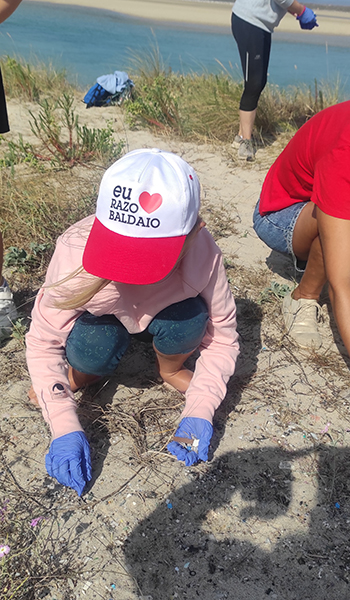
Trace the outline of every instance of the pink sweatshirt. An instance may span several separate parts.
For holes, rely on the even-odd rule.
[[[72,226],[58,239],[55,251],[49,266],[44,287],[38,293],[33,310],[31,327],[26,337],[27,349],[27,361],[34,389],[42,409],[44,418],[50,426],[53,439],[71,432],[82,430],[76,411],[77,407],[68,380],[68,367],[65,357],[66,340],[76,320],[85,310],[97,316],[112,314],[116,316],[131,334],[144,331],[157,313],[172,304],[200,294],[206,303],[209,314],[207,329],[199,349],[200,355],[196,363],[194,375],[185,396],[186,402],[181,417],[189,416],[202,418],[212,422],[214,413],[225,396],[227,382],[234,371],[239,349],[236,327],[236,306],[227,281],[220,251],[209,232],[204,228],[197,235],[188,252],[167,278],[155,284],[142,286],[111,282],[80,309],[64,310],[55,307],[55,301],[66,297],[75,290],[79,291],[90,276],[84,272],[68,282],[52,288],[45,287],[65,278],[82,264],[82,256],[86,240],[94,218],[93,214]]]

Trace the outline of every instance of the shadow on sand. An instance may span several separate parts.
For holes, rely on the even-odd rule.
[[[228,453],[211,463],[204,474],[200,474],[190,483],[177,490],[148,517],[137,526],[126,541],[124,550],[129,571],[138,583],[138,593],[155,600],[186,599],[218,600],[224,598],[234,598],[238,600],[260,600],[268,596],[282,600],[347,600],[350,596],[349,574],[350,492],[350,448],[339,449],[322,446],[293,452],[269,447],[256,450]],[[262,543],[255,544],[251,529],[255,530],[268,522],[280,529],[279,517],[287,516],[293,497],[293,469],[287,471],[280,467],[286,462],[297,467],[297,461],[311,455],[316,459],[318,486],[315,499],[309,511],[302,498],[294,499],[293,507],[300,507],[300,513],[288,515],[294,532],[284,535],[283,530],[275,546]],[[211,533],[209,516],[215,511],[223,524],[220,535]],[[244,535],[235,538],[237,523],[242,534],[242,527],[246,529]],[[172,509],[167,506],[171,501]]]

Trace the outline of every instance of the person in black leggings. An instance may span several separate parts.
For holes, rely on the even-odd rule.
[[[296,0],[248,0],[236,0],[233,8],[231,25],[233,35],[237,44],[241,61],[244,79],[244,89],[240,103],[240,125],[239,132],[234,141],[234,145],[238,145],[238,158],[245,160],[254,160],[255,150],[251,140],[258,102],[261,94],[266,84],[271,45],[271,34],[282,18],[288,12],[296,16],[302,29],[312,29],[317,26],[316,17],[312,10],[307,8]]]

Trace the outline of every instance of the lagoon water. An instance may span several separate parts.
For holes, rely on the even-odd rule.
[[[126,17],[109,11],[72,6],[44,3],[29,2],[23,4],[0,28],[0,55],[20,56],[28,60],[38,59],[51,62],[56,68],[65,68],[69,79],[76,82],[85,89],[92,86],[98,76],[118,70],[131,71],[131,53],[146,55],[151,45],[157,44],[164,62],[175,71],[220,72],[224,68],[237,77],[241,77],[238,52],[230,30],[230,7],[228,11],[228,29],[206,30],[185,25],[181,27],[162,23],[154,23]],[[341,81],[342,98],[350,99],[350,39],[334,36],[320,39],[318,43],[310,35],[310,43],[302,43],[278,32],[274,32],[269,72],[269,82],[283,87],[304,84],[314,87],[314,82],[334,84],[337,79]]]

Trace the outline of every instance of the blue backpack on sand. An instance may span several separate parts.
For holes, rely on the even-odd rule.
[[[121,105],[126,98],[131,98],[131,91],[135,84],[128,77],[127,73],[118,71],[116,71],[112,74],[106,75],[97,78],[97,83],[92,86],[85,95],[83,100],[87,108],[94,106],[106,106],[116,104]]]
[[[96,83],[95,85],[90,88],[84,97],[84,103],[86,103],[88,109],[92,106],[102,106],[110,104],[111,100],[113,96],[110,92],[106,91],[100,84]]]

